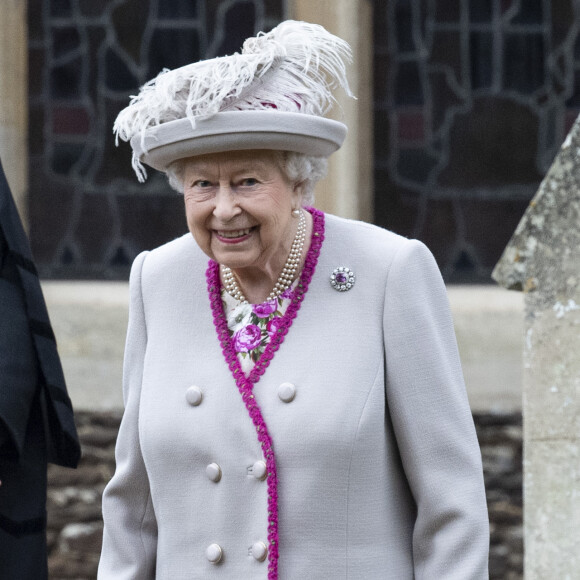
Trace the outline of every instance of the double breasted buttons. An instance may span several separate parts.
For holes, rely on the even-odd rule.
[[[209,479],[214,482],[219,482],[222,476],[222,472],[220,466],[216,463],[210,463],[206,468],[206,474]]]
[[[260,541],[253,544],[249,550],[251,554],[257,561],[262,562],[266,559],[268,552],[267,546],[262,542]]]
[[[219,544],[215,543],[209,545],[206,549],[205,553],[208,561],[214,564],[218,564],[222,560],[223,556],[223,551]]]
[[[201,404],[203,396],[201,389],[197,386],[193,385],[188,388],[186,392],[186,399],[189,404],[193,406],[197,406]]]
[[[254,463],[248,470],[250,474],[254,477],[259,480],[264,480],[267,475],[267,467],[265,461],[259,460]]]
[[[278,391],[278,395],[281,400],[286,403],[293,401],[296,395],[296,388],[294,384],[287,382],[285,382],[279,385]]]

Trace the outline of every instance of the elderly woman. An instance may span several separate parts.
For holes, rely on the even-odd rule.
[[[349,46],[318,26],[290,21],[245,42],[243,52],[165,72],[145,86],[116,122],[119,137],[131,141],[137,175],[146,178],[142,162],[162,171],[183,194],[190,233],[136,259],[131,272],[131,300],[124,375],[125,410],[117,445],[117,469],[102,499],[105,525],[99,579],[339,579],[487,579],[488,527],[480,455],[465,391],[444,285],[434,260],[425,246],[373,226],[328,215],[310,206],[315,183],[325,172],[326,158],[342,144],[347,128],[323,116],[332,104],[331,90],[339,84],[349,92],[345,74]]]

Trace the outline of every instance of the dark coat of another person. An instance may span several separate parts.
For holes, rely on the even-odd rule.
[[[2,167],[0,163],[0,482],[0,580],[42,580],[47,578],[46,509],[47,461],[69,467],[76,467],[81,456],[71,403],[68,396],[54,336],[26,235],[15,206]]]

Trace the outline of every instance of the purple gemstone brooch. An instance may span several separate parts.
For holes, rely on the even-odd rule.
[[[332,287],[336,290],[340,292],[348,291],[354,286],[355,282],[355,274],[350,268],[341,266],[335,269],[334,270],[330,277],[330,283]]]

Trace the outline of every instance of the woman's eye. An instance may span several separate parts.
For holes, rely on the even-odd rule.
[[[246,178],[241,181],[241,185],[244,186],[253,186],[257,184],[258,183],[257,179],[253,178]]]
[[[204,188],[211,186],[211,182],[207,180],[199,180],[194,183],[194,185],[195,187]]]

